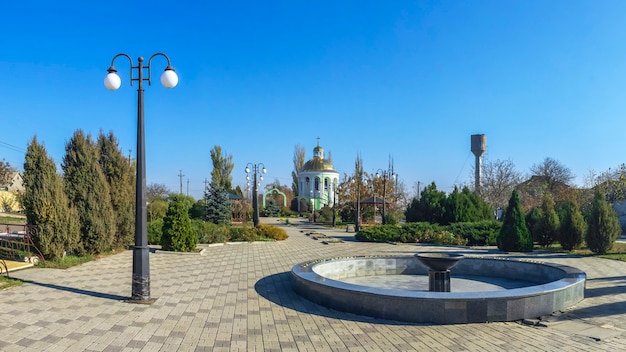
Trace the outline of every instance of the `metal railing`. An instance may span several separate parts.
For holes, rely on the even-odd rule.
[[[17,224],[0,224],[0,261],[0,273],[8,272],[8,267],[5,261],[18,261],[36,264],[40,261],[44,260],[43,256],[32,240],[32,236],[36,233],[37,229],[35,225]]]

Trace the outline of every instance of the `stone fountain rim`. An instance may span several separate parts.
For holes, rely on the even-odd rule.
[[[537,296],[552,292],[559,291],[586,279],[586,274],[579,269],[569,266],[553,263],[548,263],[536,260],[514,259],[503,257],[464,255],[464,260],[486,260],[515,262],[548,266],[564,271],[563,278],[551,282],[518,288],[494,291],[460,292],[409,291],[405,290],[380,288],[350,283],[322,276],[312,270],[316,266],[340,261],[366,259],[417,259],[416,255],[410,256],[398,256],[376,255],[369,256],[336,257],[314,260],[296,264],[292,269],[292,274],[317,285],[330,286],[336,289],[374,295],[406,298],[461,300],[479,300],[505,298],[510,299]]]

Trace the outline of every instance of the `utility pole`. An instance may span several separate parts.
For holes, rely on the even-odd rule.
[[[208,213],[208,186],[209,182],[205,177],[204,184],[205,186],[204,191],[205,209],[205,218],[207,217]]]
[[[183,194],[182,187],[182,178],[184,175],[182,174],[182,170],[180,170],[179,172],[179,176],[178,174],[180,181],[180,192],[178,193]]]
[[[187,187],[186,191],[188,191],[186,193],[188,197],[189,195],[189,179],[187,179]]]

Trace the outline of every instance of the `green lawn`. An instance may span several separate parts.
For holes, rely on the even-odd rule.
[[[593,252],[586,248],[578,249],[574,250],[568,253],[584,256],[594,256],[602,258],[617,260],[626,262],[626,243],[615,243],[612,248],[607,253],[602,255],[593,253]],[[555,244],[547,248],[547,250],[557,252],[565,252],[559,244]]]
[[[6,289],[10,287],[22,285],[23,282],[19,280],[8,278],[4,275],[0,275],[0,290]]]
[[[0,216],[0,224],[26,224],[26,219],[21,217],[20,217]]]

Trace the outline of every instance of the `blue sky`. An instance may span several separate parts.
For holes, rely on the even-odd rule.
[[[572,170],[579,185],[590,170],[603,171],[626,161],[626,1],[521,0],[517,1],[188,1],[103,1],[28,1],[3,3],[3,18],[0,22],[0,114],[4,132],[0,137],[0,157],[21,169],[27,144],[35,134],[60,167],[66,142],[78,128],[96,136],[100,130],[115,133],[125,154],[136,149],[136,86],[128,85],[129,63],[120,57],[115,64],[122,79],[122,88],[112,93],[102,83],[114,54],[127,53],[135,60],[162,51],[170,57],[181,81],[175,89],[164,89],[157,80],[166,64],[160,57],[152,61],[153,85],[145,87],[147,183],[161,183],[178,192],[180,169],[183,174],[183,191],[200,198],[206,178],[211,178],[210,150],[215,144],[234,157],[233,184],[245,184],[245,164],[263,162],[268,171],[265,179],[290,185],[294,145],[304,145],[309,159],[318,137],[340,173],[352,173],[356,154],[360,154],[367,172],[387,167],[391,155],[400,178],[410,191],[416,182],[436,182],[439,188],[449,192],[455,184],[470,182],[473,157],[470,151],[470,134],[487,134],[487,159],[510,159],[523,174],[546,157],[557,159]]]

